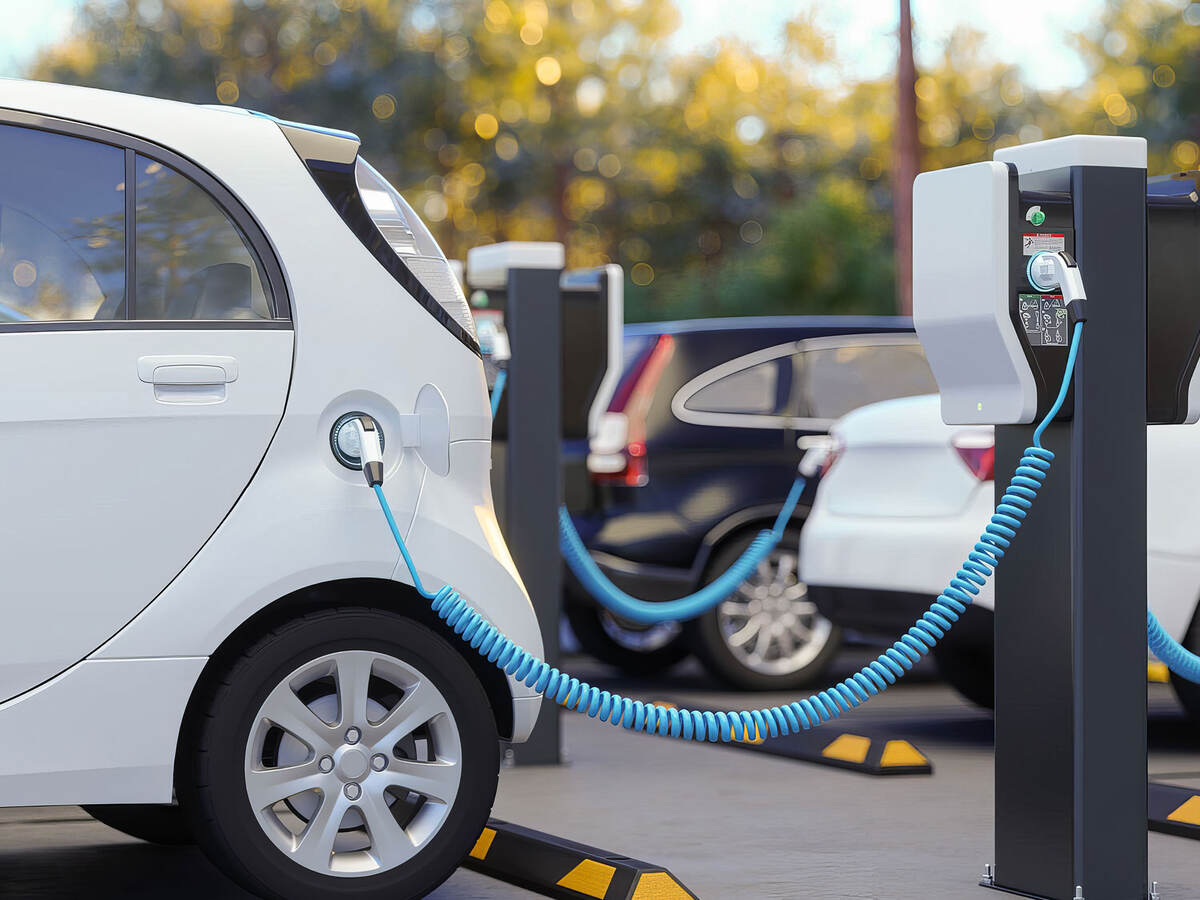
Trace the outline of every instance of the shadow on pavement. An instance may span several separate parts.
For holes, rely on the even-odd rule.
[[[212,900],[216,898],[252,898],[213,867],[198,849],[155,846],[141,843],[119,844],[106,843],[72,848],[49,847],[0,850],[0,891],[4,896],[27,898],[161,898],[167,893],[173,898]]]

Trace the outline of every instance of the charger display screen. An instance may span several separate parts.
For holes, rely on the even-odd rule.
[[[1020,293],[1018,296],[1020,317],[1030,346],[1059,346],[1066,347],[1068,343],[1068,314],[1061,294]]]

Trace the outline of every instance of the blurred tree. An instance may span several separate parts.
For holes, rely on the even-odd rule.
[[[894,249],[908,257],[892,223],[909,219],[885,172],[903,186],[911,181],[912,131],[897,131],[897,120],[914,124],[920,165],[932,168],[986,159],[999,147],[1075,131],[1147,135],[1157,169],[1200,166],[1200,7],[1159,0],[1111,0],[1098,22],[1076,38],[1091,74],[1082,89],[1050,93],[1031,90],[1017,69],[985,58],[979,33],[959,29],[907,88],[891,76],[866,81],[846,78],[834,40],[805,11],[786,24],[783,53],[766,55],[731,39],[703,52],[673,52],[667,42],[679,19],[671,0],[86,0],[69,37],[41,53],[29,69],[33,77],[201,102],[233,104],[355,131],[363,138],[364,154],[404,191],[452,256],[482,242],[510,239],[563,239],[571,266],[621,262],[630,276],[629,317],[816,311],[888,311],[896,306]]]
[[[713,272],[697,269],[665,282],[655,290],[634,288],[631,320],[760,314],[892,314],[894,310],[894,279],[887,215],[873,205],[860,181],[839,177],[830,179],[812,195],[778,211],[768,219],[760,245],[735,256]]]

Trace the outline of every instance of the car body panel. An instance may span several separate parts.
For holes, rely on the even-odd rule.
[[[908,603],[900,594],[924,594],[931,602],[949,583],[994,510],[994,483],[975,480],[950,446],[955,435],[979,436],[991,431],[980,426],[950,426],[943,424],[937,395],[876,403],[852,413],[834,428],[834,438],[842,444],[841,455],[823,481],[801,539],[801,574],[819,596],[824,587],[871,591],[880,605],[896,594],[896,603]],[[1148,427],[1148,605],[1172,636],[1182,640],[1192,620],[1200,592],[1200,509],[1194,499],[1200,495],[1200,474],[1193,462],[1200,447],[1200,431],[1186,425]],[[994,590],[990,581],[975,600],[976,606],[994,610]],[[855,478],[868,467],[873,471],[870,479]],[[975,484],[964,492],[963,475]],[[912,472],[920,473],[916,485],[909,485]]]
[[[47,680],[88,655],[155,598],[188,563],[229,512],[258,467],[282,414],[291,372],[293,338],[291,330],[187,330],[126,329],[122,330],[0,332],[0,466],[11,476],[0,480],[0,506],[15,518],[0,545],[0,565],[12,608],[0,637],[0,697],[9,698]],[[173,392],[165,402],[157,398],[158,385],[139,380],[138,361],[153,354],[189,358],[218,355],[237,360],[237,380],[218,386],[225,398],[218,403]]]

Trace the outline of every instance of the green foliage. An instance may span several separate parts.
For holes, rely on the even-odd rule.
[[[871,205],[860,184],[845,178],[827,182],[810,198],[790,204],[769,219],[756,246],[733,254],[722,264],[692,269],[682,275],[657,278],[652,287],[632,288],[629,317],[643,320],[701,317],[780,314],[891,314],[894,310],[894,275],[887,217]]]
[[[890,187],[896,86],[890,77],[828,87],[839,62],[836,43],[801,12],[785,27],[783,54],[770,57],[728,40],[710,54],[668,52],[666,41],[680,16],[669,0],[87,0],[70,35],[32,62],[31,77],[206,103],[228,103],[357,132],[367,157],[395,182],[432,227],[449,254],[461,257],[471,245],[500,240],[562,240],[572,267],[619,261],[631,276],[627,307],[631,319],[768,312],[883,312],[893,308]],[[928,169],[986,159],[998,148],[1073,132],[1145,135],[1150,143],[1152,172],[1200,167],[1200,19],[1173,0],[1110,0],[1101,16],[1073,38],[1090,71],[1082,88],[1053,93],[1034,91],[1015,68],[982,58],[980,34],[960,29],[915,84],[923,164]]]

